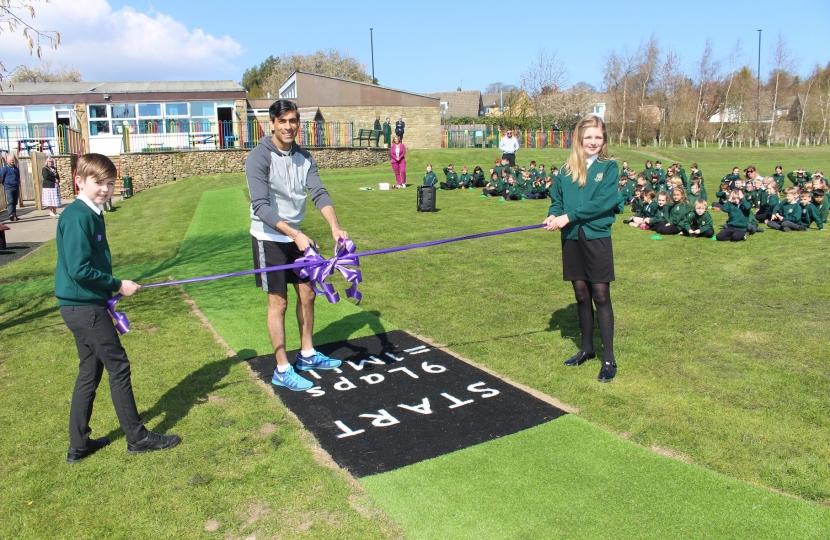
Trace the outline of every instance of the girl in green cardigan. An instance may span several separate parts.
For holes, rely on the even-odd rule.
[[[572,283],[577,303],[578,317],[582,335],[581,349],[565,362],[567,366],[577,366],[596,356],[593,343],[594,306],[596,310],[603,347],[603,364],[598,376],[599,382],[609,382],[615,377],[617,369],[613,348],[614,318],[610,295],[610,282],[615,280],[610,226],[615,222],[614,208],[617,203],[619,169],[616,161],[609,159],[607,149],[607,132],[604,122],[594,115],[588,115],[578,122],[569,159],[562,167],[551,188],[551,205],[543,226],[549,231],[561,230],[563,279]]]

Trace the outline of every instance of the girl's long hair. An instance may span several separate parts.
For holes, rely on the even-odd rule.
[[[579,187],[583,187],[586,183],[587,179],[587,159],[583,148],[582,141],[585,133],[588,128],[596,127],[601,128],[603,136],[603,143],[599,153],[597,159],[601,161],[605,161],[609,159],[608,155],[607,144],[608,139],[606,126],[602,119],[597,116],[591,114],[582,118],[578,123],[575,130],[575,136],[572,140],[571,154],[563,167],[564,172],[572,176],[574,182],[578,182]]]

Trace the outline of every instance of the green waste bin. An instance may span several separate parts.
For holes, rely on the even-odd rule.
[[[132,178],[129,176],[125,176],[122,178],[124,193],[124,198],[129,198],[133,195],[133,191]]]

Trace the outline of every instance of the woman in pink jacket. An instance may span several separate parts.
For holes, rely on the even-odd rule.
[[[406,159],[405,161],[406,148],[399,136],[395,135],[390,146],[390,155],[392,167],[395,174],[397,184],[393,187],[398,188],[406,188]]]

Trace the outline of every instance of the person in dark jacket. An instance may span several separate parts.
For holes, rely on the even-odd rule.
[[[0,184],[2,184],[5,190],[7,202],[7,215],[10,221],[18,221],[21,219],[17,216],[16,212],[20,191],[20,186],[21,180],[19,168],[16,160],[13,155],[9,154],[6,157],[6,165],[0,169]]]

